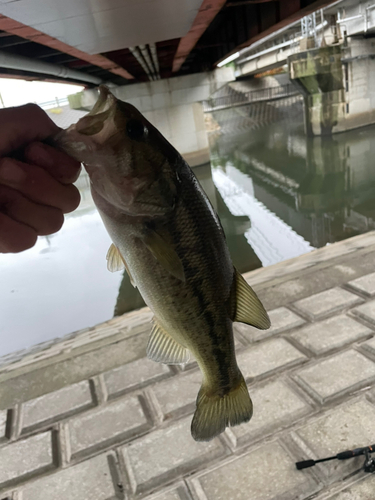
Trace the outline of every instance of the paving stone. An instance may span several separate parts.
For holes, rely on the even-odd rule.
[[[201,386],[202,376],[200,371],[196,369],[196,371],[184,373],[167,380],[160,382],[152,387],[152,390],[158,401],[165,419],[168,418],[172,415],[180,415],[188,411],[192,412],[195,408],[195,404],[198,392]]]
[[[299,429],[295,436],[296,442],[306,451],[299,457],[299,461],[309,458],[317,459],[335,455],[343,451],[372,444],[374,439],[375,406],[363,399],[350,403],[346,403]],[[362,456],[343,461],[334,460],[319,465],[325,477],[327,482],[331,483],[348,475],[361,467],[365,458]]]
[[[250,393],[254,408],[254,413],[250,422],[235,427],[231,427],[226,431],[231,441],[234,448],[242,446],[253,441],[258,437],[263,437],[280,429],[291,424],[299,418],[307,414],[313,409],[304,401],[283,381],[275,381],[259,387],[250,388]]]
[[[345,265],[339,265],[341,264],[333,266],[335,267],[333,268],[339,271],[339,272],[349,277],[354,275],[358,272],[349,266]]]
[[[0,439],[1,441],[4,437],[5,438],[6,429],[7,415],[7,411],[3,410],[5,411],[0,411]]]
[[[294,307],[299,311],[308,317],[313,320],[317,320],[348,307],[350,307],[363,302],[363,299],[343,289],[336,287],[305,298],[294,303]]]
[[[167,365],[161,363],[157,363],[146,358],[142,358],[115,369],[105,373],[104,378],[107,388],[109,396],[114,397],[144,386],[151,383],[171,375],[171,372]]]
[[[148,429],[150,424],[143,411],[139,396],[134,396],[118,400],[76,417],[72,418],[69,422],[69,429],[71,445],[71,450],[73,457],[82,455],[96,448],[100,449],[111,444],[131,437]]]
[[[244,343],[244,340],[242,336],[237,334],[239,333],[233,328],[234,338],[235,349],[236,351],[242,348],[243,348],[244,345],[248,345],[247,344],[246,340]]]
[[[375,296],[375,273],[371,273],[356,279],[352,281],[348,282],[348,285],[354,289],[370,297]]]
[[[368,341],[361,344],[361,347],[370,352],[374,355],[375,355],[375,337],[371,338],[373,339],[368,340]]]
[[[322,404],[328,401],[363,387],[375,380],[375,364],[363,355],[354,350],[350,350],[325,359],[324,359],[313,365],[301,369],[294,376],[295,380],[315,398]]]
[[[89,383],[87,380],[77,384],[71,385],[59,390],[29,401],[22,405],[23,432],[33,429],[41,425],[46,424],[84,410],[94,405]]]
[[[302,473],[296,470],[293,459],[278,442],[273,442],[228,462],[213,470],[203,473],[191,480],[195,499],[220,500],[295,500],[305,498],[316,492],[319,488],[309,472]]]
[[[370,329],[351,318],[345,315],[339,315],[322,321],[304,326],[297,332],[290,336],[297,341],[303,346],[311,351],[316,355],[320,355],[329,351],[340,348],[348,344],[352,343],[372,334],[373,333]]]
[[[155,497],[151,500],[181,500],[179,495],[177,491],[173,491],[173,492],[164,493]]]
[[[157,430],[133,442],[122,449],[133,493],[140,493],[170,481],[179,475],[187,473],[212,460],[225,454],[225,449],[218,437],[210,442],[198,443],[193,440],[190,433],[191,415],[166,428]]]
[[[235,329],[247,340],[252,342],[264,339],[290,329],[295,328],[305,323],[305,320],[300,317],[296,314],[285,307],[281,307],[268,312],[271,322],[271,328],[267,330],[260,330],[250,326],[241,323],[235,324]]]
[[[290,279],[286,278],[284,282],[276,286],[277,290],[276,289],[276,294],[278,293],[286,297],[290,300],[292,300],[304,293],[305,295],[308,289],[304,280],[299,277],[295,279]]]
[[[371,323],[375,323],[375,300],[374,300],[357,307],[351,311],[353,314]]]
[[[0,486],[4,486],[22,478],[30,475],[41,473],[53,467],[52,446],[51,432],[46,432],[2,447],[0,451]]]
[[[323,500],[374,500],[375,484],[375,476],[369,474],[365,474],[367,475],[359,481],[354,484],[331,496],[325,496]]]
[[[276,338],[260,343],[240,352],[237,356],[237,362],[246,380],[256,377],[270,374],[275,371],[282,368],[290,367],[302,362],[307,359],[303,354],[283,338]]]
[[[115,489],[111,472],[114,457],[105,455],[101,455],[79,464],[57,472],[52,475],[38,479],[21,488],[22,494],[22,500],[39,500],[43,499],[64,500],[114,500],[119,497]]]
[[[173,489],[169,488],[169,489],[147,497],[145,500],[191,500],[190,496],[187,492],[185,484],[179,483],[178,485],[174,485]]]
[[[57,362],[43,366],[38,366],[25,374],[22,373],[12,378],[8,379],[6,384],[0,383],[0,409],[6,409],[23,402],[63,388],[68,384],[73,384],[110,370],[117,366],[122,366],[126,363],[144,357],[148,334],[138,334],[131,337],[86,352],[77,354],[65,359],[61,359]]]
[[[149,497],[148,496],[146,500],[181,500],[181,499],[176,489],[175,491],[166,492],[156,496]]]

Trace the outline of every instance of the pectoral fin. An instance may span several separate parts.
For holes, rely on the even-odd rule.
[[[125,265],[121,255],[117,247],[112,243],[107,253],[106,260],[107,258],[107,268],[110,272],[114,272],[119,271],[124,269]]]
[[[231,319],[234,321],[245,323],[260,329],[264,330],[269,328],[271,324],[268,315],[256,294],[239,272],[235,269],[235,279],[236,301],[235,316]]]
[[[145,244],[155,258],[170,274],[184,282],[185,282],[185,276],[182,262],[172,245],[167,239],[162,238],[159,234],[151,230],[143,240]]]
[[[136,286],[127,265],[125,260],[116,246],[112,243],[107,253],[106,260],[107,258],[107,267],[110,272],[114,272],[122,270],[125,268],[129,276],[132,286],[136,288]]]
[[[190,358],[189,351],[184,347],[178,343],[155,321],[147,346],[147,357],[152,360],[160,363],[169,364],[186,364]]]

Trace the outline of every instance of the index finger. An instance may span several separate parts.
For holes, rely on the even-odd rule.
[[[18,149],[23,147],[32,141],[42,141],[48,137],[55,134],[60,130],[42,109],[38,106],[34,104],[29,104],[19,107],[0,109],[0,156],[6,155]]]
[[[81,164],[76,160],[72,158],[65,153],[54,148],[46,144],[39,142],[32,142],[25,148],[24,155],[24,160],[29,163],[34,164],[43,168],[51,174],[58,181],[63,184],[69,184],[75,182],[79,176],[81,168]]]

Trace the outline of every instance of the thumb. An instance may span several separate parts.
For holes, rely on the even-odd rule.
[[[60,130],[42,109],[35,104],[29,104],[19,107],[0,109],[0,157],[8,154],[20,148],[24,147],[29,143],[33,141],[42,141],[48,137],[55,134]]]

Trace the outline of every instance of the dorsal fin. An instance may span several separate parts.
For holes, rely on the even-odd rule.
[[[154,319],[154,325],[147,346],[147,357],[152,360],[160,363],[169,364],[186,364],[190,358],[189,351],[184,347],[173,339]]]
[[[235,268],[235,279],[236,301],[235,316],[231,319],[234,321],[241,322],[255,327],[264,330],[268,329],[271,325],[268,315],[262,304],[256,294],[239,272]]]

